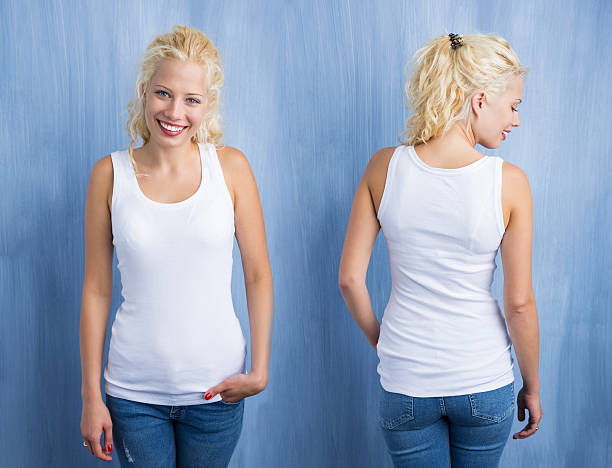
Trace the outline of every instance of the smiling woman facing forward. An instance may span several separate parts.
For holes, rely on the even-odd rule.
[[[340,266],[340,288],[350,311],[378,355],[381,387],[380,424],[395,466],[434,467],[497,467],[511,427],[514,404],[512,343],[515,349],[524,384],[517,397],[520,421],[525,419],[525,409],[529,410],[529,424],[513,437],[522,439],[535,433],[542,414],[539,397],[538,356],[538,327],[531,275],[532,203],[528,181],[523,171],[497,157],[486,157],[475,149],[476,143],[488,148],[498,148],[512,129],[519,126],[518,106],[522,99],[524,69],[506,40],[495,36],[453,34],[436,38],[416,52],[414,70],[405,87],[413,112],[409,121],[403,146],[379,150],[369,162],[354,198]],[[367,269],[374,242],[381,228],[387,242],[391,264],[392,290],[380,327],[375,317],[365,283]],[[504,317],[490,290],[499,247],[504,271]]]
[[[158,36],[145,53],[129,112],[128,130],[132,140],[129,150],[116,152],[99,160],[92,170],[87,196],[85,223],[86,262],[80,327],[83,407],[81,429],[85,446],[98,458],[109,461],[115,440],[122,467],[227,466],[241,431],[244,398],[261,392],[267,384],[273,308],[272,283],[261,207],[255,181],[245,156],[233,147],[216,147],[222,137],[218,112],[223,75],[218,50],[200,31],[178,25],[171,33]],[[245,341],[231,301],[232,250],[234,234],[240,249],[244,272],[251,336],[251,371],[245,374]],[[113,246],[116,250],[121,278],[123,300],[113,324],[107,365],[104,372],[106,399],[104,404],[99,383],[112,286]],[[145,144],[133,149],[139,136]],[[104,431],[104,445],[99,443]]]

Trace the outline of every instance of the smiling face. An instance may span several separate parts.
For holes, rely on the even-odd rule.
[[[523,86],[523,79],[520,77],[515,77],[509,84],[509,86],[503,94],[492,99],[487,99],[486,95],[481,91],[475,93],[472,97],[472,110],[475,116],[473,120],[472,126],[476,142],[487,148],[492,149],[499,147],[513,127],[518,127],[520,123],[518,111],[518,106],[522,100]]]
[[[206,84],[206,70],[202,65],[189,61],[185,62],[171,59],[165,59],[160,61],[148,87],[145,91],[145,120],[150,133],[150,142],[165,147],[177,147],[188,143],[198,130],[207,109],[206,100],[207,93]]]

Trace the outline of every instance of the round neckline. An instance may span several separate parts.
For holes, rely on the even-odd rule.
[[[198,150],[200,158],[201,178],[200,183],[195,192],[186,199],[176,202],[159,202],[152,199],[145,195],[138,182],[134,168],[129,159],[129,154],[127,163],[128,162],[132,176],[132,179],[139,197],[147,203],[157,207],[171,208],[176,207],[181,207],[190,204],[193,200],[197,198],[202,191],[205,184],[205,180],[207,173],[204,167],[204,162],[203,151],[200,143],[198,143]]]
[[[430,166],[427,164],[419,157],[414,148],[414,146],[409,146],[408,148],[411,156],[418,166],[427,171],[432,173],[449,175],[463,173],[472,170],[477,167],[483,164],[489,157],[486,155],[470,164],[457,168],[439,168]]]

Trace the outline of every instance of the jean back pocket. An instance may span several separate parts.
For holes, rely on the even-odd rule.
[[[496,423],[500,422],[507,418],[513,411],[515,402],[514,389],[514,382],[503,387],[490,391],[482,392],[468,395],[472,412],[472,416],[481,419]]]
[[[414,419],[414,402],[413,397],[397,393],[392,393],[382,389],[382,393],[380,401],[379,412],[379,422],[384,429],[391,430],[405,423]]]

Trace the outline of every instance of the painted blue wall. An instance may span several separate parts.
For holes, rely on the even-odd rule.
[[[609,395],[612,384],[611,254],[610,127],[612,53],[607,32],[612,24],[611,2],[459,2],[450,0],[420,1],[159,1],[3,1],[0,22],[0,155],[0,467],[72,467],[103,466],[82,447],[79,427],[81,408],[78,332],[84,257],[83,233],[85,192],[91,166],[102,156],[127,145],[126,109],[141,54],[153,37],[179,23],[201,28],[219,47],[225,64],[224,114],[226,143],[242,149],[250,160],[261,192],[275,283],[276,314],[269,387],[247,403],[243,433],[231,464],[235,467],[368,467],[391,466],[377,424],[377,359],[347,312],[337,287],[338,262],[354,189],[371,154],[378,148],[395,144],[406,116],[402,101],[405,63],[423,41],[446,32],[495,32],[507,38],[530,70],[521,111],[522,124],[496,154],[522,167],[530,178],[535,202],[534,286],[540,315],[543,418],[538,436],[522,441],[509,441],[502,460],[502,467],[612,467],[612,406]],[[390,287],[387,251],[381,237],[374,250],[368,281],[376,312],[381,315]],[[239,258],[236,251],[234,294],[237,312],[246,331],[246,313]],[[111,319],[119,302],[119,279],[116,274]]]

